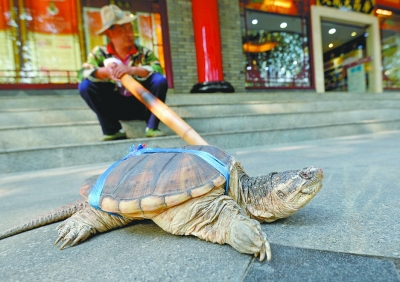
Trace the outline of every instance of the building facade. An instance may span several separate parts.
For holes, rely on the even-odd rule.
[[[215,79],[200,74],[202,60],[208,65],[215,63],[205,55],[199,59],[199,51],[218,53],[222,61],[222,74],[216,79],[226,81],[237,92],[256,89],[278,89],[328,91],[379,92],[400,89],[400,0],[224,0],[203,0],[204,7],[211,7],[214,3],[217,8],[215,29],[219,30],[220,47],[206,36],[198,40],[203,34],[194,28],[195,19],[216,16],[199,11],[197,0],[40,0],[0,0],[0,41],[2,45],[0,52],[0,89],[74,89],[78,83],[77,72],[88,53],[94,46],[107,43],[107,38],[94,34],[101,24],[99,11],[102,6],[112,3],[117,5],[127,13],[139,17],[134,23],[136,43],[152,48],[162,63],[170,88],[177,93],[189,93],[196,84],[213,83]]]

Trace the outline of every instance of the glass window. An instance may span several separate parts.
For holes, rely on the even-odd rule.
[[[246,76],[246,88],[266,88],[270,87],[291,88],[311,87],[308,40],[306,29],[306,22],[305,18],[292,16],[273,14],[250,10],[246,10],[245,15],[242,21],[242,33],[244,57],[244,65]]]
[[[34,84],[43,83],[75,83],[77,79],[77,71],[81,65],[81,56],[78,31],[76,2],[72,0],[68,1],[60,1],[40,0],[10,1],[0,0],[0,40],[5,48],[1,48],[0,55],[1,74],[0,83]]]
[[[132,22],[135,36],[135,43],[146,47],[153,51],[155,55],[159,58],[160,62],[166,75],[165,67],[164,52],[162,36],[161,17],[159,13],[139,12],[135,15],[130,12],[125,10],[126,13],[138,18]],[[88,54],[96,45],[107,45],[107,37],[97,35],[96,32],[100,29],[102,25],[101,23],[100,8],[83,7],[85,32],[86,53]]]
[[[15,20],[15,14],[11,9],[7,0],[0,0],[0,40],[1,44],[0,53],[0,83],[11,83],[15,82],[16,71],[18,62],[14,54],[14,48],[16,45],[17,39],[15,35],[15,31],[17,24]]]
[[[165,64],[163,43],[162,36],[161,22],[161,18],[159,13],[145,13],[141,12],[137,14],[137,19],[135,23],[135,39],[137,43],[148,48],[153,51],[156,56],[157,56],[164,71],[164,75],[166,75]]]
[[[26,28],[21,28],[22,46],[22,55],[23,63],[20,74],[20,83],[77,83],[77,71],[82,65],[77,20],[77,7],[75,1],[71,1],[25,0],[25,6],[21,10],[26,11],[23,15]]]
[[[381,11],[375,14],[380,18],[380,23],[382,46],[382,55],[383,77],[383,85],[384,89],[400,89],[400,14],[396,14],[389,10],[380,9]]]
[[[100,8],[104,4],[86,0],[81,1],[73,0],[26,0],[22,1],[12,0],[0,0],[0,41],[2,45],[0,49],[0,84],[73,84],[78,83],[78,72],[88,53],[92,50],[94,46],[107,44],[107,37],[95,35],[101,27]],[[166,75],[164,47],[162,32],[162,20],[161,15],[164,11],[164,1],[160,1],[157,5],[150,1],[130,1],[126,0],[115,3],[130,15],[132,11],[137,11],[136,15],[138,19],[133,22],[136,43],[147,47],[153,51],[159,59]],[[169,55],[166,60],[170,60]]]

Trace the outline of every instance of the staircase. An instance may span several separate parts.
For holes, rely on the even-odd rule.
[[[250,92],[229,94],[168,94],[167,104],[199,133],[208,143],[224,148],[233,148],[253,146],[361,134],[400,129],[400,93],[394,92],[380,94],[330,93],[293,92],[287,93]],[[184,141],[162,124],[159,128],[166,132],[169,136],[149,139],[143,137],[145,122],[123,122],[123,126],[133,139],[105,142],[99,141],[102,135],[96,116],[87,106],[75,90],[67,95],[53,95],[42,94],[30,95],[2,96],[0,91],[0,173],[16,172],[114,161],[124,156],[130,144],[146,143],[147,147],[168,147],[185,145]]]

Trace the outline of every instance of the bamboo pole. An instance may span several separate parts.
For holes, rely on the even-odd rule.
[[[172,130],[186,142],[191,145],[209,145],[193,128],[184,121],[172,110],[164,103],[156,97],[145,88],[133,78],[126,74],[121,78],[122,85],[134,96],[142,103],[162,122]]]

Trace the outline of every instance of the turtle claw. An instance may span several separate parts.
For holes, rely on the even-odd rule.
[[[64,222],[58,226],[57,227],[58,232],[59,236],[55,242],[54,245],[57,245],[61,240],[65,240],[66,236],[69,234],[70,230],[70,228],[68,227],[64,228],[65,226]]]
[[[262,248],[260,252],[258,252],[254,253],[254,257],[258,258],[258,255],[260,255],[260,259],[259,257],[260,262],[263,262],[267,256],[267,261],[270,261],[272,257],[269,243],[266,241]]]
[[[267,261],[271,261],[272,257],[272,251],[271,253],[270,243],[269,245],[268,241],[266,241],[265,246],[265,253],[267,257]]]
[[[57,245],[60,241],[64,241],[59,250],[63,250],[66,246],[70,245],[71,247],[76,245],[80,242],[85,240],[92,234],[96,233],[96,230],[90,226],[82,223],[77,223],[72,220],[70,221],[67,220],[59,225],[57,228],[59,236],[53,245]]]
[[[264,261],[265,257],[265,252],[261,252],[260,258],[260,262]]]
[[[61,245],[60,250],[62,250],[73,240],[71,238],[67,238],[63,244]]]
[[[271,261],[272,257],[272,255],[270,245],[266,238],[266,236],[264,236],[264,239],[265,243],[264,243],[260,252],[260,262],[264,261],[265,257],[267,257],[267,261]]]
[[[83,228],[82,227],[79,231],[79,232],[76,239],[72,242],[71,247],[76,245],[80,242],[86,240],[91,234],[90,230],[88,231],[87,229]]]
[[[238,251],[242,253],[252,254],[256,259],[258,256],[261,262],[265,260],[266,257],[269,262],[272,258],[270,244],[268,243],[266,235],[261,229],[260,223],[254,220],[240,215],[233,220],[231,227],[229,236],[228,243]]]
[[[61,236],[59,236],[55,242],[54,245],[56,245],[60,242],[63,237]]]

